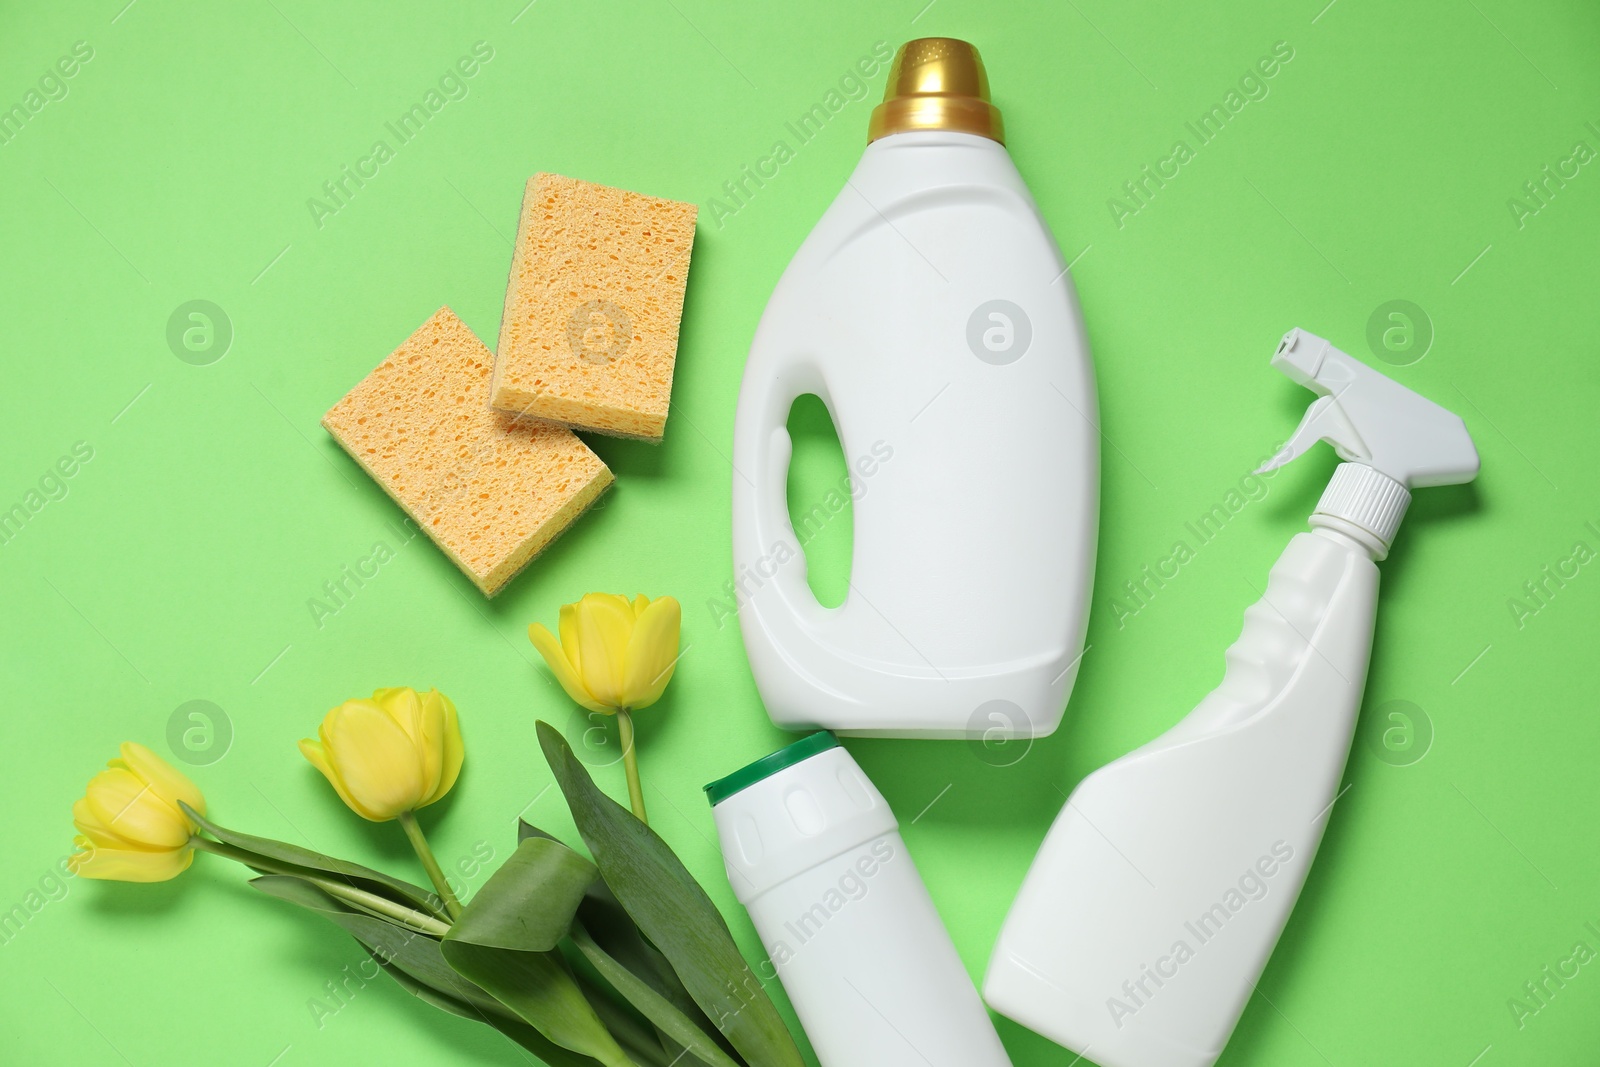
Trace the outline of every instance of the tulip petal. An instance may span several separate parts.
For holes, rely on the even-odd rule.
[[[87,795],[75,801],[71,809],[75,827],[85,839],[91,841],[94,845],[120,849],[135,849],[143,847],[137,842],[124,837],[104,821],[96,812]]]
[[[674,673],[678,656],[681,619],[681,607],[673,597],[661,597],[648,604],[636,623],[628,645],[626,675],[622,693],[624,706],[634,709],[644,708],[658,700]]]
[[[432,802],[438,792],[442,766],[444,738],[445,711],[437,690],[431,690],[425,694],[416,694],[420,713],[418,718],[420,733],[415,739],[422,774],[422,792],[419,807]]]
[[[651,603],[650,599],[642,594],[637,594],[632,603],[632,607],[634,618],[636,622],[640,618]]]
[[[596,701],[611,708],[623,706],[621,698],[628,645],[634,626],[632,606],[628,600],[614,594],[590,593],[579,602],[577,613],[577,630],[582,662],[581,675],[585,687]]]
[[[79,845],[88,849],[71,855],[68,861],[71,872],[78,877],[94,879],[149,883],[170,880],[188,868],[193,859],[193,850],[188,848],[158,851],[122,850],[95,846],[80,838]]]
[[[372,702],[376,704],[395,720],[413,741],[420,741],[424,732],[423,725],[424,707],[420,696],[415,690],[408,687],[380,688],[373,693]]]
[[[464,758],[464,746],[459,727],[458,716],[453,702],[434,689],[424,697],[424,702],[437,701],[440,709],[438,737],[429,737],[430,748],[438,753],[439,767],[438,781],[430,793],[419,806],[423,806],[436,802],[449,792],[457,780]]]
[[[529,626],[529,638],[544,659],[557,680],[569,697],[582,706],[593,711],[607,711],[611,710],[595,701],[585,688],[573,665],[556,639],[543,624],[535,623]],[[562,608],[562,628],[566,629],[567,607]],[[577,624],[573,622],[574,633]]]
[[[142,744],[130,741],[123,744],[120,751],[122,761],[132,773],[145,782],[165,801],[176,809],[180,800],[204,816],[206,810],[205,797],[190,779]]]
[[[581,651],[577,634],[577,612],[578,604],[562,605],[559,612],[558,627],[561,648],[576,677],[581,677]]]
[[[342,792],[357,813],[372,821],[386,821],[417,807],[422,798],[422,770],[416,747],[404,729],[383,709],[371,701],[352,700],[331,711],[321,726],[322,750],[344,788]]]
[[[337,772],[328,759],[322,742],[302,738],[298,743],[299,751],[331,784],[347,807],[366,817],[339,777]]]
[[[125,767],[113,766],[91,780],[85,794],[86,809],[93,819],[85,819],[85,825],[97,827],[112,837],[120,839],[139,849],[177,848],[186,843],[194,829],[181,811],[162,799],[154,788]]]

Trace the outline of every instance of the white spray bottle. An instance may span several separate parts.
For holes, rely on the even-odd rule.
[[[756,684],[771,719],[785,729],[825,728],[844,735],[1007,738],[1044,736],[1059,725],[1082,651],[1097,526],[1099,437],[1092,370],[1068,268],[1007,150],[977,50],[964,41],[925,37],[900,48],[858,166],[783,274],[760,321],[747,362],[734,427],[732,514],[734,580],[741,630]],[[849,591],[842,605],[824,608],[808,588],[802,543],[845,502],[838,491],[792,523],[785,499],[791,442],[785,426],[793,401],[810,392],[827,404],[849,465],[854,531]]]
[[[1461,419],[1312,335],[1294,329],[1281,341],[1271,365],[1319,395],[1285,447],[1261,471],[1276,469],[1326,439],[1343,459],[1310,519],[1311,531],[1296,535],[1273,568],[1261,599],[1246,610],[1242,635],[1228,650],[1221,685],[1169,732],[1083,780],[1053,825],[1002,928],[986,977],[984,995],[993,1008],[1105,1067],[1209,1067],[1223,1051],[1296,901],[1334,803],[1352,739],[1370,654],[1378,584],[1377,561],[1385,558],[1414,488],[1468,482],[1480,468],[1475,447]]]

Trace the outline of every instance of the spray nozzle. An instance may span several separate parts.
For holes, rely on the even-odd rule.
[[[1319,394],[1284,447],[1256,472],[1263,473],[1279,468],[1306,452],[1316,441],[1329,441],[1343,461],[1312,518],[1313,524],[1344,529],[1369,544],[1378,559],[1384,557],[1409,500],[1409,489],[1472,481],[1479,469],[1479,456],[1462,419],[1334,347],[1324,339],[1295,328],[1283,337],[1270,363],[1287,377]]]

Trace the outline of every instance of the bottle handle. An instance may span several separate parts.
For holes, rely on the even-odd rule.
[[[830,611],[817,600],[807,581],[807,560],[793,528],[788,509],[787,489],[793,442],[786,425],[795,400],[806,394],[816,394],[834,416],[827,384],[817,363],[806,355],[797,353],[772,361],[770,369],[754,383],[748,383],[741,398],[739,417],[753,419],[748,439],[750,455],[740,456],[740,435],[737,431],[733,493],[733,540],[735,581],[774,586],[788,608],[805,622],[818,623]]]

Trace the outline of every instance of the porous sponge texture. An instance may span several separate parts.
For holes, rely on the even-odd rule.
[[[438,311],[323,417],[322,425],[487,596],[491,597],[590,505],[613,480],[610,470],[580,439],[564,426],[490,410],[488,403],[493,354],[447,306]]]
[[[491,403],[496,408],[561,422],[578,428],[660,442],[668,413],[697,206],[541,172],[526,185],[501,327]]]

